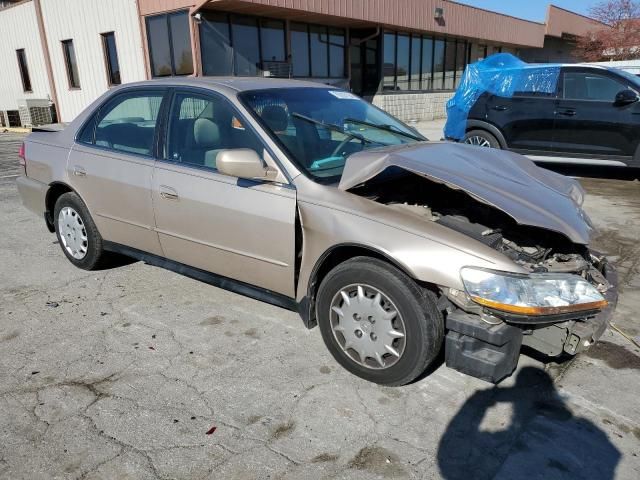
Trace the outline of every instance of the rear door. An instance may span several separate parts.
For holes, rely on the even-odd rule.
[[[157,234],[154,229],[154,218],[151,197],[151,181],[154,163],[154,150],[158,133],[158,120],[166,88],[146,88],[142,89],[129,89],[112,97],[99,110],[82,128],[71,151],[67,165],[72,185],[87,205],[100,233],[104,239],[158,255],[162,254]]]
[[[635,153],[640,136],[640,111],[638,103],[619,107],[614,104],[616,93],[632,87],[622,78],[606,70],[575,67],[564,67],[560,79],[560,97],[557,103],[554,131],[554,149],[559,156],[598,160],[629,161]]]
[[[498,128],[503,134],[509,149],[524,153],[546,152],[552,150],[552,143],[554,119],[554,112],[556,93],[514,92],[514,96],[510,98],[504,98],[496,96],[490,96],[486,103],[486,109],[487,120]]]
[[[296,192],[293,187],[276,183],[245,180],[221,174],[216,168],[216,156],[222,149],[251,148],[263,156],[266,149],[259,137],[226,98],[221,95],[191,90],[176,89],[168,113],[166,140],[163,154],[154,170],[152,195],[157,229],[165,256],[172,260],[294,298]]]

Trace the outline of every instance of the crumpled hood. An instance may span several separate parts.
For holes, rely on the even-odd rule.
[[[576,180],[541,168],[525,157],[511,152],[444,142],[430,142],[364,151],[348,157],[339,186],[343,191],[364,183],[391,167],[404,169],[455,189],[463,190],[477,200],[490,205],[508,214],[519,224],[543,228],[561,233],[576,243],[588,245],[592,229],[590,221],[581,207],[585,192]]]

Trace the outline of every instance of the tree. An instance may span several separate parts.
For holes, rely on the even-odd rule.
[[[602,24],[590,31],[584,36],[578,38],[575,51],[576,56],[587,61],[618,60],[640,59],[640,0],[602,0],[590,9],[590,16]]]

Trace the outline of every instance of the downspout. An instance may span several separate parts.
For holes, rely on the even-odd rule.
[[[58,122],[62,121],[56,87],[53,75],[52,64],[50,56],[48,43],[45,30],[40,0],[34,0],[34,6],[43,53],[51,97],[51,100],[54,105]]]
[[[148,44],[146,37],[146,24],[142,15],[140,5],[140,1],[136,0],[136,5],[138,16],[139,23],[139,27],[141,38],[144,63],[144,67],[145,71],[146,79],[150,79],[151,77],[150,61],[149,57]]]

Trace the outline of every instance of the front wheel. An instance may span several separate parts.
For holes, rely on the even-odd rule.
[[[487,148],[492,148],[501,149],[500,144],[495,136],[488,132],[483,130],[471,130],[464,135],[463,143],[471,145],[476,146]]]
[[[319,288],[316,306],[316,314],[324,342],[330,352],[341,365],[355,375],[375,383],[392,386],[408,384],[423,373],[436,357],[443,343],[444,325],[442,315],[437,309],[434,294],[418,285],[404,273],[383,261],[367,257],[357,257],[339,265],[327,274]]]

